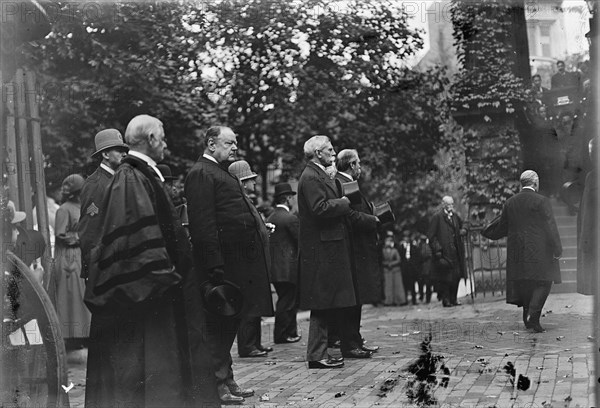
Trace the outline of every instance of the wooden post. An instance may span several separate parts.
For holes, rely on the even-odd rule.
[[[33,188],[36,193],[35,200],[37,228],[43,236],[46,244],[46,254],[42,259],[42,265],[46,273],[45,283],[46,289],[48,284],[51,271],[49,267],[51,263],[47,261],[51,258],[51,245],[46,194],[44,163],[44,158],[42,150],[41,131],[37,94],[35,92],[35,77],[34,73],[30,71],[26,71],[26,99],[31,126],[30,126],[32,135],[31,146],[31,155],[33,170]]]
[[[32,210],[31,167],[29,151],[27,116],[25,101],[26,92],[24,78],[24,73],[22,69],[18,69],[15,78],[16,87],[15,102],[15,108],[17,128],[17,154],[18,158],[17,177],[20,186],[19,193],[20,206],[16,209],[25,212],[27,216],[25,223],[26,228],[30,229],[33,227]]]
[[[3,86],[3,89],[6,102],[6,110],[7,114],[5,119],[6,125],[5,131],[6,139],[6,160],[3,171],[6,171],[7,177],[7,182],[9,190],[8,194],[8,198],[14,202],[16,208],[20,208],[19,193],[18,195],[19,185],[17,175],[17,152],[16,145],[14,101],[15,95],[15,83],[9,83],[10,91],[7,87]]]

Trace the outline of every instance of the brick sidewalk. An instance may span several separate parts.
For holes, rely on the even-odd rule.
[[[302,342],[288,345],[274,345],[275,351],[265,358],[238,358],[236,344],[233,349],[235,378],[242,386],[255,388],[256,396],[246,399],[246,407],[313,407],[317,408],[350,407],[410,407],[405,386],[410,376],[403,369],[419,357],[421,341],[431,332],[433,352],[444,356],[443,362],[450,370],[448,388],[436,388],[434,395],[441,406],[482,408],[527,407],[531,408],[594,407],[592,368],[593,364],[592,319],[592,298],[576,294],[551,294],[546,304],[547,315],[540,321],[548,332],[540,334],[528,332],[521,321],[521,310],[497,298],[477,298],[475,303],[453,308],[442,308],[440,303],[425,305],[398,307],[364,308],[362,334],[371,343],[382,347],[371,360],[347,360],[344,369],[308,370],[305,360],[306,340],[308,333],[308,312],[300,313],[299,323],[304,335]],[[82,407],[85,377],[84,366],[72,365],[70,372],[73,382],[79,384],[70,394],[72,407]],[[517,373],[529,377],[532,386],[526,391],[515,390],[503,368],[509,360],[515,365]],[[263,321],[263,345],[271,345],[272,318]],[[380,388],[387,380],[398,384],[383,394]],[[331,354],[338,355],[339,351],[331,349]]]

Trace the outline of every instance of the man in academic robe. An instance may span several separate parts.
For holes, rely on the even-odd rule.
[[[192,168],[185,181],[185,194],[188,206],[189,230],[193,246],[193,252],[201,281],[209,281],[215,285],[228,281],[239,287],[243,296],[243,307],[238,317],[224,317],[208,314],[208,325],[207,340],[211,351],[214,371],[220,399],[223,404],[244,403],[244,398],[254,395],[254,390],[242,388],[235,382],[232,367],[231,349],[242,318],[274,315],[268,274],[270,263],[267,229],[253,204],[247,196],[239,180],[227,170],[229,166],[236,159],[237,139],[232,129],[222,126],[215,126],[208,129],[204,136],[204,152]]]
[[[347,218],[351,248],[351,254],[353,278],[357,289],[357,305],[351,308],[350,319],[339,324],[349,324],[352,335],[352,340],[345,348],[341,348],[342,355],[347,358],[366,358],[378,350],[379,346],[367,345],[360,333],[360,326],[363,304],[379,303],[382,299],[382,291],[380,279],[380,267],[377,233],[378,219],[373,213],[373,206],[359,190],[360,202],[351,205],[351,211]],[[338,171],[335,176],[338,186],[359,179],[362,173],[360,159],[357,151],[352,149],[344,149],[338,153],[336,165]]]
[[[297,216],[291,212],[293,205],[293,197],[297,194],[288,183],[280,183],[275,185],[274,200],[275,208],[272,214],[268,217],[267,222],[274,224],[276,230],[270,235],[271,273],[271,281],[277,293],[277,301],[275,310],[274,339],[275,344],[299,342],[300,338],[297,331],[298,289],[298,237],[299,221]]]
[[[155,163],[163,159],[166,144],[162,121],[147,115],[138,115],[129,122],[125,135],[130,151],[116,171],[99,208],[105,209],[101,217],[98,242],[91,251],[85,300],[92,313],[102,321],[100,329],[90,333],[90,342],[99,344],[90,348],[86,388],[86,406],[106,407],[119,405],[151,407],[218,406],[216,386],[212,378],[208,350],[201,335],[188,339],[188,324],[195,327],[207,327],[201,308],[192,308],[189,286],[193,279],[190,245],[164,184],[164,178]]]

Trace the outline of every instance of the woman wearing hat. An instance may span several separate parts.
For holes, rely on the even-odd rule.
[[[81,254],[79,237],[77,232],[80,213],[80,193],[84,183],[83,177],[77,174],[73,174],[65,178],[62,184],[61,191],[63,198],[63,204],[57,209],[55,231],[55,249],[56,303],[57,314],[61,323],[61,328],[67,347],[76,348],[81,348],[89,334],[90,320],[91,316],[83,302],[85,283],[81,276]]]

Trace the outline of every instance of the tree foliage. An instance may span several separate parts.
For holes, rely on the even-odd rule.
[[[498,207],[515,193],[517,187],[520,152],[519,134],[516,123],[523,104],[525,87],[522,79],[514,75],[515,52],[510,39],[512,27],[511,13],[515,13],[515,2],[504,2],[493,0],[477,2],[453,0],[451,11],[455,42],[461,68],[452,86],[452,99],[451,108],[455,116],[466,124],[462,140],[466,161],[466,196],[471,208],[471,218],[480,219],[485,215],[485,207]]]
[[[319,0],[299,2],[246,1],[138,3],[108,4],[94,13],[77,9],[55,20],[50,37],[27,50],[28,65],[37,71],[42,91],[44,147],[50,166],[63,170],[66,166],[80,168],[87,163],[95,132],[108,126],[123,130],[131,117],[142,112],[157,116],[164,122],[170,154],[167,160],[183,173],[200,152],[197,135],[208,126],[218,123],[229,124],[238,134],[240,153],[264,176],[272,163],[283,162],[281,180],[298,177],[303,164],[302,143],[314,134],[330,135],[336,149],[356,148],[367,168],[364,188],[374,201],[390,199],[402,221],[412,224],[426,212],[436,184],[422,182],[434,170],[433,157],[443,138],[438,126],[444,122],[446,79],[442,68],[419,73],[406,66],[405,60],[423,46],[420,32],[408,26],[407,17],[396,1],[349,1],[335,5]],[[52,91],[59,88],[69,91],[55,98]],[[65,2],[63,10],[73,7]]]

